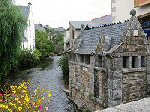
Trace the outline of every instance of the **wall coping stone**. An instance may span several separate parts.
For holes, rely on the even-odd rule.
[[[134,101],[124,104],[119,105],[111,108],[109,108],[102,110],[94,111],[97,112],[150,112],[150,98],[146,98],[136,101]]]

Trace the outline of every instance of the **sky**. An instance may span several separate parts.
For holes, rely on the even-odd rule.
[[[36,23],[40,23],[45,25],[47,24],[51,27],[53,28],[60,27],[68,28],[69,26],[69,21],[89,21],[95,18],[101,17],[102,16],[107,15],[111,13],[111,0],[15,0],[16,4],[19,5],[27,5],[28,1],[32,3],[33,15],[35,24]]]

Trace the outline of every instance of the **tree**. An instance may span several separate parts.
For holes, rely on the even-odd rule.
[[[49,28],[48,30],[47,28],[47,32],[49,35],[50,41],[51,39],[54,44],[55,49],[54,52],[57,53],[62,53],[64,49],[64,34],[60,33],[56,31],[55,32],[53,28]]]
[[[18,7],[13,4],[12,4],[11,0],[1,0],[0,3],[0,81],[2,82],[4,78],[15,65],[16,65],[18,57],[20,52],[21,40],[22,40],[24,31],[26,27],[26,20],[25,18]]]
[[[43,58],[49,56],[50,53],[54,52],[54,47],[53,42],[47,37],[49,37],[47,32],[37,31],[36,32],[36,47],[41,53]]]

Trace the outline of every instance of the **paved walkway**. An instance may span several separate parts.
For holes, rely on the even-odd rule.
[[[95,112],[150,112],[150,98],[145,98],[143,99],[142,99],[138,101],[134,101],[126,104],[122,104],[112,108],[108,108],[100,111],[101,110]]]

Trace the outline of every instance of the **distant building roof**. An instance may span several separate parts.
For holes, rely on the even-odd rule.
[[[54,28],[54,31],[63,33],[63,32],[67,31],[62,27],[57,27],[59,28]]]
[[[44,26],[41,24],[35,24],[35,30],[40,31],[46,32],[44,31],[46,31]]]
[[[77,29],[81,29],[81,28],[82,23],[85,27],[87,24],[90,28],[94,26],[95,25],[92,25],[91,21],[70,21],[70,24],[74,26],[76,30]]]
[[[29,16],[30,10],[28,6],[19,6],[21,10],[21,11],[26,18],[30,17]]]
[[[98,18],[96,18],[90,21],[70,21],[70,24],[74,26],[76,30],[77,29],[81,29],[81,25],[83,24],[84,26],[88,25],[89,27],[90,28],[100,26],[105,24],[109,24],[112,23],[112,16],[110,15],[105,15],[105,16]]]
[[[97,24],[98,26],[106,24],[108,24],[112,23],[112,16],[110,15],[106,15],[99,18],[96,18],[90,21],[94,24]]]

